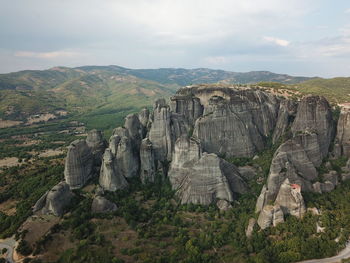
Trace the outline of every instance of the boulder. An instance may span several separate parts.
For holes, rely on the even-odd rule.
[[[38,200],[33,209],[33,212],[37,212],[41,210],[42,215],[43,214],[51,214],[57,216],[62,216],[65,210],[65,209],[70,203],[73,196],[72,192],[70,190],[69,185],[65,182],[61,182],[55,186],[49,191],[47,192]]]
[[[128,185],[128,183],[122,174],[120,174],[120,170],[118,170],[117,163],[117,161],[111,150],[112,149],[107,148],[103,156],[103,159],[101,168],[100,172],[99,183],[104,190],[113,191],[126,188]]]
[[[77,140],[72,142],[68,148],[67,155],[65,162],[65,168],[64,172],[65,180],[71,189],[81,188],[94,174],[93,165],[94,167],[94,156],[90,148],[85,140]]]
[[[96,196],[93,200],[92,202],[91,211],[94,213],[104,213],[113,212],[117,210],[117,205],[114,203],[108,200],[104,197],[100,196]]]

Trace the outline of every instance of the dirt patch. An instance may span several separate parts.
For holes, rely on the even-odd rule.
[[[39,157],[49,157],[56,156],[60,155],[64,153],[62,149],[58,149],[52,150],[54,149],[50,149],[48,150],[47,150],[43,152],[39,153]]]
[[[6,167],[11,167],[16,166],[20,164],[17,157],[7,157],[9,158],[0,159],[0,169]]]
[[[60,219],[57,217],[50,215],[42,215],[38,216],[34,215],[36,216],[29,217],[26,222],[25,221],[21,227],[21,231],[28,230],[27,234],[25,235],[25,239],[29,244],[33,246],[35,242],[39,240],[42,237],[50,230],[52,226],[58,223]]]
[[[4,120],[0,119],[0,128],[6,128],[16,126],[22,124],[22,122],[20,121]]]
[[[70,233],[65,231],[66,232],[62,232],[58,233],[52,235],[52,241],[48,242],[45,246],[45,253],[41,255],[39,255],[39,258],[44,262],[54,262],[58,260],[59,258],[66,250],[74,248],[78,245],[74,242],[70,241]]]
[[[27,119],[27,124],[32,124],[37,123],[42,121],[46,122],[52,119],[56,119],[57,117],[57,116],[51,113],[47,113],[43,114],[39,114],[31,116]]]
[[[16,204],[19,202],[15,200],[7,200],[7,201],[0,203],[0,211],[6,214],[6,215],[11,216],[15,214],[16,212]]]

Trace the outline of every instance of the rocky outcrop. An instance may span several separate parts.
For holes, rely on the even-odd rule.
[[[139,149],[141,142],[143,130],[143,128],[140,122],[137,114],[130,114],[126,116],[125,121],[124,127],[128,130],[129,137],[132,141],[132,145],[134,149],[134,150],[136,154],[139,150]]]
[[[241,157],[252,157],[256,152],[260,151],[264,148],[266,139],[272,132],[275,127],[277,118],[279,101],[275,96],[262,92],[260,90],[232,88],[198,89],[194,89],[193,94],[201,99],[201,103],[204,104],[204,115],[196,120],[193,136],[201,140],[204,152],[205,151],[228,157],[234,156]],[[204,97],[203,93],[207,93]]]
[[[308,157],[303,147],[292,139],[286,142],[279,147],[274,155],[270,168],[270,172],[267,180],[267,184],[266,199],[264,203],[275,200],[281,185],[286,178],[287,178],[293,183],[301,185],[303,189],[307,190],[312,191],[312,186],[311,182],[317,178],[317,171],[315,167]]]
[[[155,159],[160,161],[171,160],[172,152],[172,137],[170,124],[171,122],[171,116],[170,107],[166,103],[165,99],[159,99],[154,104],[152,120],[151,128],[149,132],[149,138],[153,145],[154,152],[155,156]]]
[[[140,157],[141,163],[140,176],[142,183],[153,182],[155,181],[156,171],[154,154],[153,147],[151,141],[147,138],[146,138],[142,140],[142,141],[140,149]]]
[[[172,112],[177,113],[185,117],[187,121],[187,122],[193,126],[196,120],[201,116],[202,116],[204,108],[203,107],[200,102],[200,99],[194,96],[193,95],[189,89],[184,91],[182,94],[177,94],[170,99],[171,101],[170,105]],[[186,93],[187,90],[187,95]]]
[[[328,155],[329,147],[334,135],[334,124],[332,116],[331,108],[328,102],[324,97],[320,96],[306,96],[300,102],[297,110],[297,114],[292,126],[292,131],[294,135],[298,135],[299,133],[306,134],[304,133],[312,134],[316,135],[319,148],[319,160],[321,160]],[[308,139],[314,140],[313,136],[304,138],[305,141],[304,146],[306,151],[309,151],[306,146],[309,145],[314,145],[314,143],[308,143]]]
[[[65,162],[65,171],[64,169],[65,180],[70,187],[70,188],[75,189],[84,186],[87,181],[93,176],[94,172],[94,156],[91,149],[88,145],[85,140],[77,140],[72,142],[68,148],[67,155]]]
[[[94,213],[104,213],[113,212],[117,210],[117,205],[114,203],[108,200],[104,197],[98,195],[93,199],[91,207],[91,211]]]
[[[271,226],[276,226],[280,223],[284,222],[284,216],[283,211],[279,205],[273,205],[275,206],[269,205],[265,205],[262,210],[257,221],[257,222],[261,229],[265,229]]]
[[[184,116],[178,113],[171,112],[170,108],[164,99],[160,99],[155,102],[154,107],[153,113],[151,119],[151,127],[149,133],[149,138],[152,143],[154,151],[155,160],[160,162],[171,161],[172,155],[173,150],[176,139],[182,135],[188,133],[189,129],[187,122]]]
[[[120,139],[118,146],[117,155],[116,153],[117,166],[120,174],[127,178],[135,177],[139,175],[139,166],[140,164],[139,153],[135,152],[133,142],[133,140],[125,136]]]
[[[65,182],[61,182],[55,186],[49,191],[47,192],[38,200],[33,209],[33,212],[37,212],[39,211],[43,214],[51,214],[57,216],[62,216],[64,212],[66,207],[70,204],[73,195],[70,190],[69,185]]]
[[[114,154],[112,153],[111,149],[107,148],[103,156],[103,159],[101,168],[100,172],[99,183],[104,190],[113,191],[126,188],[128,185],[128,183],[124,177],[120,172],[118,169],[117,165],[117,161]]]
[[[142,138],[145,138],[147,134],[149,127],[150,112],[149,111],[146,107],[139,112],[138,117],[141,125],[142,131],[141,129]]]
[[[282,136],[287,130],[287,129],[293,121],[295,117],[297,108],[297,103],[291,100],[282,100],[279,105],[278,117],[277,118],[276,126],[273,133],[272,140],[273,143],[276,143]]]
[[[177,190],[177,194],[180,199],[181,203],[190,203],[208,205],[214,203],[218,200],[224,200],[228,202],[233,202],[234,193],[245,193],[248,187],[240,176],[237,168],[233,165],[225,161],[214,154],[201,153],[201,149],[200,142],[192,138],[186,136],[182,136],[176,141],[174,156],[169,173],[169,178],[172,184],[173,189]],[[227,205],[221,202],[220,207],[227,209]]]
[[[245,232],[246,236],[246,237],[250,238],[251,237],[254,230],[254,226],[255,226],[257,221],[256,220],[255,218],[250,218],[248,224],[248,225]]]
[[[290,183],[288,177],[283,183],[281,186],[275,202],[277,204],[281,207],[282,210],[285,215],[289,214],[293,216],[300,218],[305,214],[306,210],[306,209],[303,198],[301,192],[301,186],[297,184],[292,184]]]
[[[92,153],[94,157],[94,165],[98,167],[99,168],[101,164],[102,161],[102,157],[106,147],[107,147],[107,144],[103,137],[102,132],[95,129],[89,131],[86,139],[86,142]]]
[[[342,155],[349,157],[350,157],[350,108],[342,108],[341,111],[338,122],[337,127],[337,132],[334,149],[336,157],[338,157]]]

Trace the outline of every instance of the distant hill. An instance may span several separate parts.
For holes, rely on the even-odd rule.
[[[156,69],[130,69],[117,66],[85,66],[76,68],[58,67],[47,70],[29,70],[6,74],[0,74],[0,118],[11,119],[22,119],[34,114],[63,109],[72,113],[111,112],[122,109],[140,108],[147,105],[151,105],[153,100],[158,97],[167,97],[176,91],[179,87],[191,84],[204,83],[254,83],[260,81],[276,81],[282,83],[297,83],[309,79],[305,77],[294,77],[282,74],[277,74],[265,71],[260,71],[244,73],[239,73],[220,70],[203,69],[174,69],[170,68]]]
[[[140,78],[155,81],[164,84],[175,84],[182,86],[193,84],[208,83],[216,83],[221,82],[231,84],[249,84],[264,81],[285,83],[286,84],[295,84],[310,79],[307,77],[296,77],[283,74],[278,74],[267,71],[255,71],[243,73],[220,70],[216,70],[204,68],[193,69],[173,68],[147,69],[130,69],[117,66],[108,66],[104,67],[92,66],[86,66],[78,68],[87,71],[92,72],[96,70],[110,71],[111,72],[128,74]]]
[[[155,99],[161,97],[168,97],[175,93],[179,87],[194,84],[205,83],[250,84],[264,82],[265,85],[282,86],[291,90],[297,90],[302,94],[310,93],[323,95],[333,102],[350,102],[350,78],[323,79],[319,78],[298,77],[264,71],[255,71],[243,73],[202,68],[194,69],[171,68],[151,69],[130,69],[113,65],[111,66],[86,66],[73,68],[63,67],[57,67],[46,70],[29,70],[6,74],[0,74],[0,119],[15,120],[25,120],[30,116],[42,113],[50,113],[60,110],[68,111],[69,116],[73,116],[85,122],[99,123],[98,127],[104,128],[107,124],[112,127],[116,118],[121,118],[127,114],[136,111],[145,106],[151,106]]]

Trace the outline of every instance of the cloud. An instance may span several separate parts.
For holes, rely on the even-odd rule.
[[[289,41],[282,39],[274,37],[264,36],[266,37],[263,37],[264,40],[268,42],[270,42],[276,45],[284,47],[288,46],[290,43]]]
[[[18,51],[14,53],[15,58],[16,57],[35,58],[44,59],[48,59],[67,58],[71,58],[79,56],[81,56],[81,54],[76,52],[66,51],[60,51],[44,52],[40,52],[22,51]]]
[[[345,12],[346,14],[350,14],[350,8],[349,8],[345,10]]]

